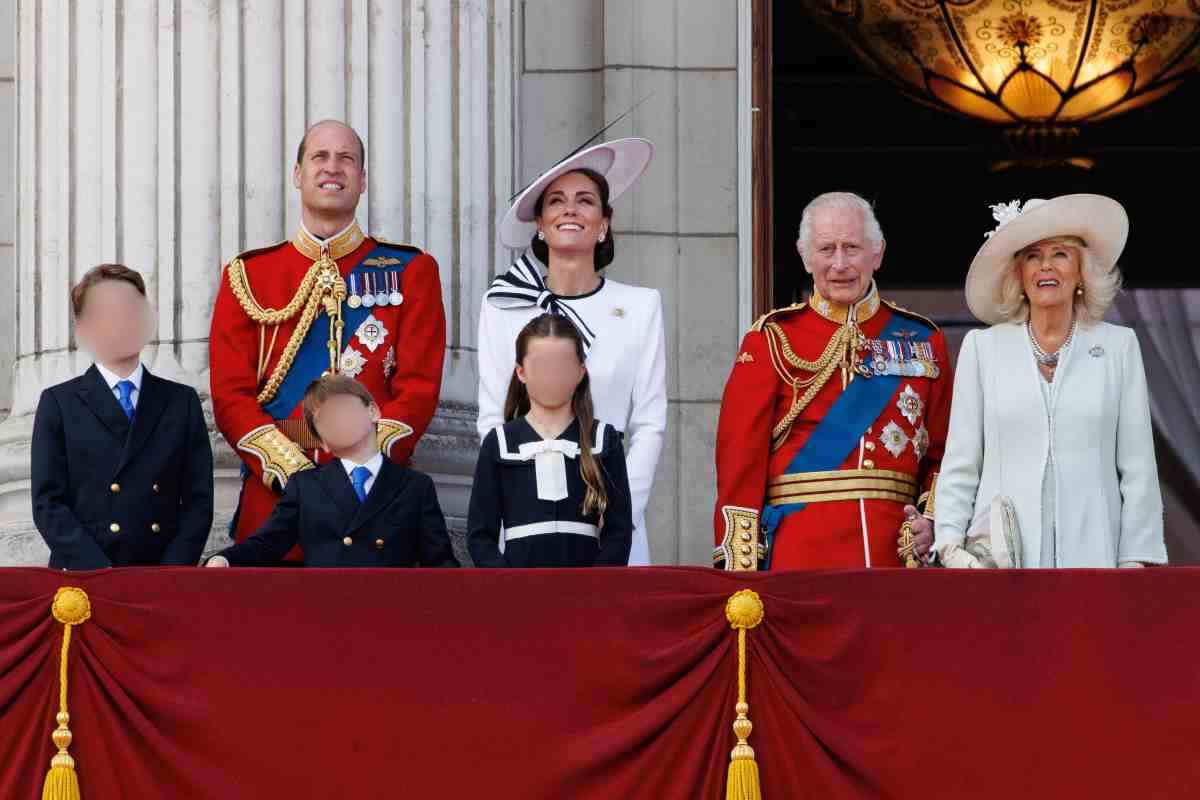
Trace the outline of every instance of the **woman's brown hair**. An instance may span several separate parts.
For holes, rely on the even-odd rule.
[[[578,173],[590,179],[597,186],[602,214],[610,222],[604,241],[598,243],[594,249],[594,270],[598,272],[611,264],[615,256],[615,243],[611,223],[613,209],[610,203],[610,187],[604,175],[590,168],[581,168],[564,174]],[[531,248],[535,256],[545,265],[549,267],[549,246],[535,234],[531,241]],[[535,216],[539,218],[542,216],[545,190],[536,203],[534,209]]]
[[[590,390],[590,378],[585,368],[583,377],[573,393],[572,409],[579,428],[580,473],[588,489],[581,509],[583,514],[596,513],[603,518],[609,499],[600,465],[593,452],[592,429],[595,420]],[[531,340],[546,338],[568,339],[572,341],[580,364],[586,363],[582,338],[572,323],[563,316],[548,313],[536,317],[524,326],[516,339],[516,365],[523,365]],[[510,382],[504,409],[504,420],[510,421],[528,413],[531,407],[528,391],[514,369]]]

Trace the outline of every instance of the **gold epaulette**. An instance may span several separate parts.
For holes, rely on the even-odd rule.
[[[373,236],[372,237],[376,244],[399,250],[408,251],[417,254],[424,254],[424,250],[414,245],[402,243],[396,243],[383,240]]]
[[[756,332],[761,332],[767,322],[777,316],[788,313],[802,311],[808,304],[804,302],[800,302],[784,307],[769,311],[758,318],[751,327],[750,330]]]
[[[935,332],[940,330],[939,326],[929,318],[889,301],[883,300],[884,304],[898,314],[911,318],[928,325]]]
[[[290,240],[286,239],[276,243],[259,248],[251,249],[240,254],[236,257],[244,261],[251,257],[274,251],[281,247],[290,243]]]

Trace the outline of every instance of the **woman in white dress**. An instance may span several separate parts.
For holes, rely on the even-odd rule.
[[[515,346],[518,333],[529,320],[545,312],[561,314],[573,322],[585,341],[595,415],[624,432],[627,469],[635,527],[629,565],[650,564],[645,514],[666,428],[665,345],[660,292],[603,278],[602,271],[615,256],[611,203],[627,190],[647,167],[654,149],[645,139],[622,139],[583,149],[558,163],[519,194],[501,224],[501,239],[506,246],[530,248],[502,275],[498,276],[482,301],[479,326],[479,414],[477,426],[481,438],[503,422],[503,404],[516,361]]]
[[[1120,203],[1097,195],[1071,195],[992,207],[998,224],[972,262],[965,287],[971,313],[992,327],[967,334],[957,362],[948,440],[934,499],[936,511],[935,552],[947,566],[1135,567],[1166,562],[1162,505],[1156,467],[1146,381],[1138,342],[1133,330],[1101,321],[1122,282],[1116,263],[1128,236],[1128,218]]]

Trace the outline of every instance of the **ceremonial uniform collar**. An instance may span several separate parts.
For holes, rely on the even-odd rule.
[[[852,305],[848,306],[830,301],[823,297],[814,289],[809,305],[821,316],[835,323],[844,324],[850,321],[861,324],[872,318],[880,308],[880,300],[875,282],[872,280],[870,289],[866,296]]]
[[[354,220],[346,228],[326,240],[322,240],[316,237],[308,231],[302,221],[292,241],[293,246],[307,257],[314,261],[321,258],[322,248],[327,246],[329,255],[335,261],[349,254],[358,248],[365,241],[365,236]]]

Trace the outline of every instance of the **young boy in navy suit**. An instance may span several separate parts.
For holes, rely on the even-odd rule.
[[[268,565],[277,562],[298,542],[303,547],[305,567],[457,567],[432,478],[390,461],[379,452],[376,426],[381,412],[366,387],[348,375],[327,375],[309,384],[301,403],[306,423],[333,459],[315,468],[293,474],[268,520],[251,536],[208,560],[207,567]]]
[[[141,565],[197,565],[210,532],[213,515],[213,462],[209,437],[197,392],[191,387],[154,376],[141,364],[140,355],[156,325],[140,273],[119,264],[103,264],[88,271],[70,293],[76,336],[82,348],[93,353],[96,362],[81,376],[43,390],[36,413],[32,438],[31,486],[34,522],[50,549],[49,567],[82,570]]]

